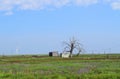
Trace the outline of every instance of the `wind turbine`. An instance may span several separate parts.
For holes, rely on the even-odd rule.
[[[19,54],[19,50],[20,49],[16,48],[16,54]]]

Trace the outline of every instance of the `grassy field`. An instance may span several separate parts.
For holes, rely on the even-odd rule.
[[[68,58],[66,59],[58,57],[39,56],[30,56],[32,55],[26,56],[1,56],[0,59],[0,79],[120,79],[120,54],[112,54],[110,55],[82,55],[79,57]]]

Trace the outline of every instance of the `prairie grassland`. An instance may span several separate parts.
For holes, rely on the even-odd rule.
[[[55,57],[41,56],[35,56],[37,57],[31,56],[1,56],[0,59],[0,79],[120,79],[120,55],[118,54],[116,55],[81,55],[80,57],[76,57],[64,59],[59,57]]]

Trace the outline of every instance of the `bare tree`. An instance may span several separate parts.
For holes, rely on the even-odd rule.
[[[82,46],[84,46],[80,43],[78,42],[80,41],[76,40],[73,36],[72,38],[70,38],[68,42],[64,41],[66,42],[63,42],[65,46],[64,51],[66,51],[70,52],[70,57],[72,57],[73,51],[77,50],[76,51],[78,52],[77,55],[81,55],[79,54],[81,53],[83,49]]]

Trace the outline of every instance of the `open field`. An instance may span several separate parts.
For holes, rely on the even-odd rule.
[[[109,55],[82,55],[79,57],[68,58],[66,59],[58,57],[39,56],[3,56],[0,57],[0,79],[120,79],[120,54],[113,54]]]

